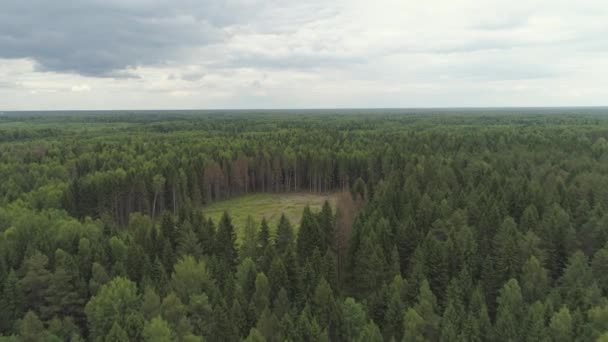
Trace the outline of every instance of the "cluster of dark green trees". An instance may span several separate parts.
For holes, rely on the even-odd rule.
[[[272,113],[131,115],[125,114],[3,116],[0,123],[0,257],[0,341],[426,341],[608,341],[608,119],[595,115],[470,115],[330,114],[283,115]],[[318,213],[305,207],[300,222],[290,222],[283,216],[276,227],[249,219],[244,227],[234,227],[227,212],[217,223],[205,217],[202,204],[250,192],[284,192],[289,191],[339,192],[335,208],[326,203]]]

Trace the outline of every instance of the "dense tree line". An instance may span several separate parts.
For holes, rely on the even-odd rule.
[[[289,117],[276,113],[134,114],[2,117],[0,152],[0,322],[0,341],[321,341],[608,341],[608,119],[590,114],[469,115],[436,113],[422,115],[309,113]],[[205,217],[203,204],[251,192],[290,192],[338,192],[335,208],[326,203],[319,212],[304,208],[300,222],[291,222],[283,216],[276,227],[249,219],[244,227],[234,227],[228,212],[217,223]]]

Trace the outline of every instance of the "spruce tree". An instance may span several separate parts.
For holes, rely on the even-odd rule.
[[[216,254],[221,261],[225,262],[228,267],[230,272],[234,272],[236,268],[238,255],[237,256],[236,243],[236,234],[230,218],[227,212],[224,212],[220,221],[216,236],[216,246],[215,244]]]
[[[306,260],[311,256],[315,248],[318,249],[323,247],[324,243],[324,239],[321,233],[317,220],[311,211],[309,206],[306,206],[303,211],[302,217],[298,233],[297,244],[297,253],[300,264],[304,264]]]

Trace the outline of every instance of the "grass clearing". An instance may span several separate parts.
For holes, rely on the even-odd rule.
[[[299,225],[303,209],[308,204],[313,212],[318,212],[321,208],[325,200],[328,200],[333,208],[335,208],[337,194],[290,193],[256,193],[216,202],[202,208],[203,212],[206,217],[212,218],[215,223],[218,223],[224,211],[228,212],[236,229],[239,236],[250,214],[258,225],[265,216],[272,231],[274,231],[282,213],[284,213],[296,230]]]

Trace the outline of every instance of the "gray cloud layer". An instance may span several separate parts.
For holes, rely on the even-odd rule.
[[[201,107],[377,106],[503,105],[566,104],[605,104],[608,93],[608,4],[603,0],[585,0],[574,4],[569,0],[486,0],[427,0],[423,2],[393,0],[173,0],[0,0],[0,98],[14,108],[26,107],[34,99],[40,107],[66,108],[74,105],[99,108],[132,106]]]
[[[221,28],[240,22],[242,18],[255,12],[255,6],[239,6],[219,0],[191,1],[130,1],[4,0],[0,12],[0,57],[10,58],[31,57],[38,63],[41,70],[64,71],[96,76],[111,75],[125,68],[140,65],[160,63],[170,60],[187,50],[221,41],[226,33]]]

